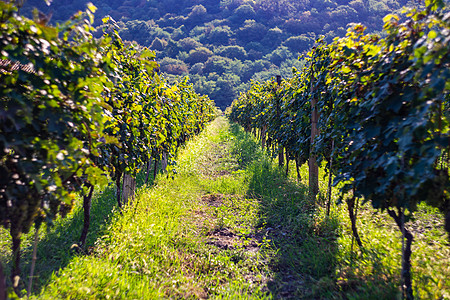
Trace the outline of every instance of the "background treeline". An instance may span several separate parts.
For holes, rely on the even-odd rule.
[[[120,34],[124,40],[132,41],[155,50],[163,72],[173,75],[189,75],[195,84],[195,88],[198,93],[209,95],[221,108],[228,106],[239,93],[249,88],[250,79],[262,81],[280,73],[283,77],[290,77],[292,66],[301,67],[302,63],[297,60],[298,56],[310,48],[319,35],[324,35],[327,42],[331,42],[334,37],[345,35],[347,24],[357,22],[364,23],[370,32],[381,30],[382,18],[388,13],[399,10],[405,5],[412,6],[417,4],[403,0],[384,0],[380,1],[364,0],[305,0],[301,1],[287,0],[202,0],[190,1],[168,0],[163,1],[145,0],[113,1],[93,0],[93,4],[98,7],[95,25],[100,26],[102,16],[109,15],[119,22]],[[55,1],[48,7],[43,0],[28,0],[22,10],[23,14],[30,15],[32,8],[36,7],[44,13],[53,12],[52,23],[68,19],[76,10],[84,10],[87,1]]]

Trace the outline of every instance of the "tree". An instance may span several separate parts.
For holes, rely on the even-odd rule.
[[[212,44],[219,45],[228,45],[231,37],[233,36],[233,32],[231,30],[229,26],[218,26],[213,29],[205,36],[205,40]]]
[[[309,11],[301,14],[296,18],[291,18],[285,21],[284,26],[285,30],[290,33],[294,35],[298,35],[302,33],[313,32],[321,32],[324,20],[319,20],[315,17]],[[320,17],[320,15],[317,16]]]
[[[203,73],[204,64],[202,63],[197,63],[193,65],[192,65],[190,69],[190,73],[195,74],[197,74],[202,75]],[[196,90],[198,91],[197,88]]]
[[[190,37],[186,37],[178,41],[179,46],[181,47],[183,51],[189,51],[200,47],[203,46],[201,43]]]
[[[269,29],[266,35],[262,41],[263,44],[266,45],[271,48],[275,46],[279,46],[280,42],[281,43],[284,36],[283,32],[280,28],[277,27]]]
[[[286,46],[281,46],[277,48],[272,52],[264,57],[274,64],[279,66],[281,63],[287,59],[291,59],[295,57],[293,55]]]
[[[213,52],[207,48],[205,47],[200,47],[190,51],[188,56],[185,61],[192,65],[196,63],[202,62],[206,62],[207,61],[209,57],[213,55]]]
[[[188,16],[188,18],[197,18],[202,19],[207,13],[207,12],[206,8],[202,5],[195,5],[192,9]]]
[[[313,40],[305,35],[302,35],[298,36],[293,36],[288,38],[283,44],[288,47],[291,52],[294,53],[301,53],[310,48],[313,43]]]
[[[151,41],[152,37],[151,33],[153,32],[152,26],[147,22],[139,20],[135,20],[131,21],[127,21],[119,30],[119,34],[123,35],[125,40],[131,41],[135,41],[142,45],[148,45],[148,42]]]
[[[213,73],[222,74],[226,72],[230,67],[232,61],[231,59],[215,55],[208,58],[208,59],[205,63],[203,71],[207,73]]]
[[[203,23],[203,22],[207,16],[207,12],[206,8],[202,5],[195,5],[192,9],[190,13],[188,14],[185,25],[192,28],[196,25]]]
[[[250,5],[248,4],[244,4],[235,9],[233,15],[229,18],[231,19],[233,23],[242,23],[246,20],[253,19],[255,19],[256,15],[254,8]]]
[[[334,21],[344,25],[345,24],[349,22],[355,22],[357,21],[358,13],[355,9],[347,5],[341,5],[334,9],[330,12],[330,18]]]
[[[179,60],[166,57],[160,61],[160,71],[175,75],[180,75],[187,74],[188,72],[188,68],[186,64],[182,61]]]
[[[168,43],[166,40],[156,37],[151,44],[150,47],[152,49],[161,51],[164,50]]]
[[[217,50],[217,54],[220,56],[226,57],[231,59],[235,58],[240,60],[244,60],[246,58],[247,54],[244,48],[240,46],[235,46],[228,46],[222,47]]]
[[[243,42],[247,43],[250,42],[255,41],[259,41],[263,39],[267,32],[267,28],[262,24],[258,23],[254,20],[247,20],[244,22],[244,26],[239,28],[236,34],[237,38]]]

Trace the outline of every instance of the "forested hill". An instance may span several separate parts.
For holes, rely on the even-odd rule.
[[[381,29],[382,19],[386,14],[398,11],[405,5],[415,5],[405,0],[273,0],[130,0],[91,0],[98,9],[96,16],[96,25],[100,25],[103,16],[109,15],[119,22],[121,38],[152,48],[157,52],[157,58],[162,70],[170,76],[181,75],[189,75],[198,93],[208,94],[223,109],[242,91],[248,89],[250,80],[265,80],[278,74],[289,78],[293,66],[299,66],[298,56],[310,48],[319,35],[324,35],[328,42],[337,36],[343,36],[349,23],[363,23],[371,32]],[[84,10],[88,0],[54,0],[48,7],[43,0],[27,0],[21,11],[29,16],[33,6],[45,13],[53,12],[51,23],[66,20],[78,10]]]

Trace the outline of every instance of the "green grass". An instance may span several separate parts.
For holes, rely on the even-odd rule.
[[[402,241],[400,232],[392,219],[384,212],[377,211],[365,204],[360,210],[358,224],[364,247],[361,251],[356,251],[358,246],[354,245],[356,254],[351,255],[350,251],[351,245],[351,233],[348,225],[339,240],[343,250],[340,254],[341,266],[337,275],[342,278],[343,287],[358,283],[358,287],[349,293],[354,299],[401,298],[399,287],[400,283],[401,259],[401,249]],[[443,218],[437,209],[431,208],[421,204],[416,212],[414,221],[405,223],[414,236],[412,247],[412,271],[414,294],[419,299],[450,299],[450,246],[447,235],[443,229]],[[346,220],[343,215],[342,220]]]
[[[92,213],[93,221],[88,239],[88,252],[83,254],[71,250],[71,245],[78,240],[82,224],[82,214],[79,206],[65,219],[58,219],[53,227],[41,231],[38,249],[38,260],[33,299],[157,299],[161,298],[194,299],[218,298],[223,299],[397,299],[400,295],[401,238],[393,222],[385,213],[377,212],[365,205],[359,209],[358,227],[365,247],[360,251],[352,242],[348,217],[344,206],[333,206],[331,216],[325,216],[322,200],[315,206],[307,197],[308,190],[306,184],[295,180],[295,168],[293,163],[288,178],[260,148],[253,136],[245,132],[238,125],[230,125],[225,118],[218,118],[180,151],[174,178],[160,173],[154,184],[142,185],[143,173],[137,181],[141,183],[134,202],[127,206],[122,214],[117,213],[113,188],[109,186],[94,196]],[[413,249],[413,276],[416,296],[420,299],[449,299],[450,284],[449,249],[439,213],[422,205],[416,215]],[[32,232],[24,237],[23,271],[27,274],[30,262]],[[8,233],[1,229],[0,259],[10,264]],[[307,165],[301,168],[302,178],[307,179]],[[321,192],[326,190],[326,179],[320,183]],[[325,175],[321,169],[321,179]],[[335,201],[337,192],[333,191]]]

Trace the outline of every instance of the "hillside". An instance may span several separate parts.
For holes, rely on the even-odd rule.
[[[208,95],[224,110],[239,93],[248,89],[250,80],[262,81],[278,74],[290,78],[292,66],[300,67],[302,63],[296,58],[311,47],[318,35],[324,35],[326,40],[330,41],[335,37],[344,35],[349,23],[362,23],[371,31],[381,30],[383,16],[400,9],[409,2],[402,0],[384,0],[380,1],[364,0],[305,0],[301,1],[287,0],[260,0],[256,1],[244,0],[207,0],[183,1],[167,0],[163,1],[149,0],[107,1],[93,0],[93,4],[98,8],[95,24],[99,27],[103,16],[110,15],[119,23],[121,37],[152,49],[157,53],[157,59],[161,65],[161,70],[170,76],[189,75],[197,92]],[[53,12],[52,22],[59,22],[67,19],[78,10],[84,10],[87,1],[55,1],[48,7],[43,0],[28,0],[21,11],[26,15],[30,15],[32,8],[36,7],[46,14]]]

